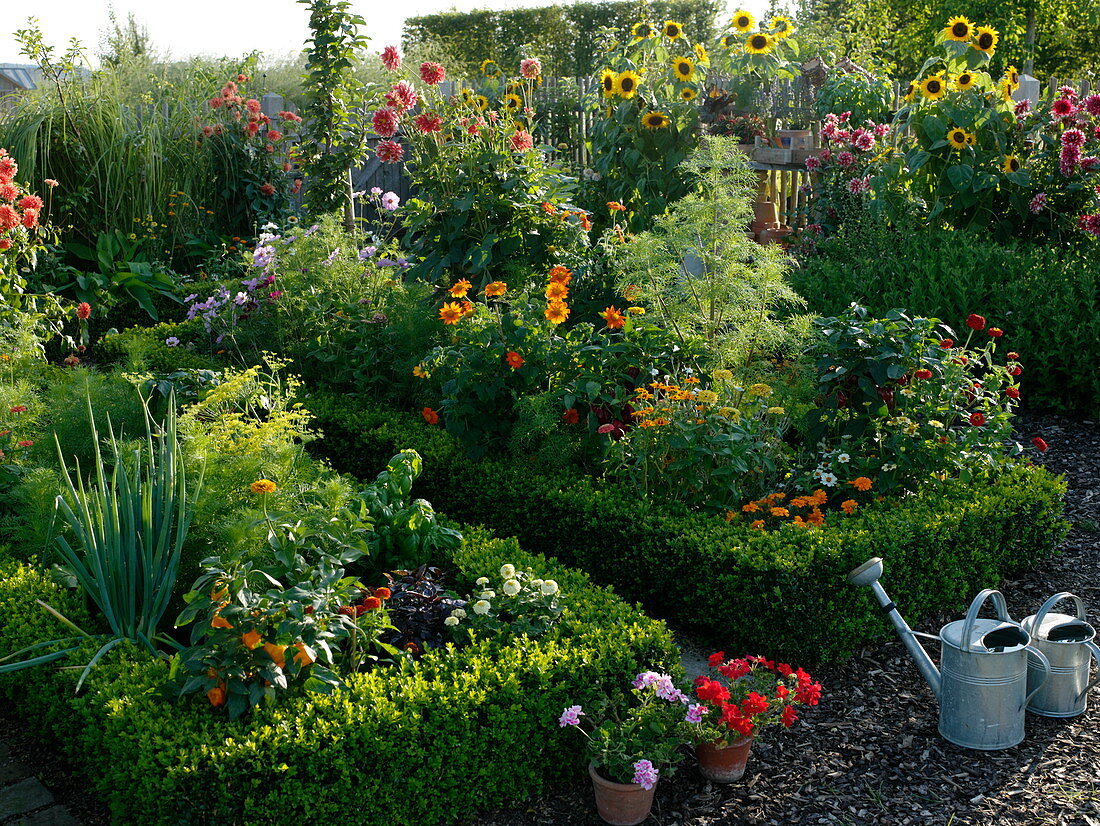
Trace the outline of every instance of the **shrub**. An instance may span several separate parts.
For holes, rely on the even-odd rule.
[[[583,761],[579,744],[555,724],[562,707],[575,702],[592,703],[603,692],[622,692],[628,678],[647,668],[676,668],[676,652],[667,630],[605,590],[593,587],[585,575],[522,552],[516,544],[473,531],[451,559],[467,586],[476,575],[513,563],[559,581],[567,603],[560,623],[536,641],[522,636],[507,643],[485,638],[462,648],[430,651],[418,662],[351,676],[346,690],[328,696],[308,695],[261,710],[251,719],[228,722],[211,712],[205,698],[168,703],[158,691],[168,677],[168,666],[130,647],[112,651],[89,678],[82,696],[73,696],[74,672],[38,670],[20,684],[6,678],[0,684],[30,718],[58,734],[75,764],[82,766],[121,822],[142,819],[164,823],[334,821],[353,809],[368,819],[407,823],[454,823],[478,810],[542,791],[552,782],[577,773]],[[32,604],[35,597],[57,598],[57,589],[36,569],[4,562],[0,594],[0,650],[10,650],[42,637],[50,618]]]
[[[1050,553],[1064,535],[1067,526],[1060,518],[1064,484],[1041,468],[1013,468],[985,486],[954,482],[904,498],[872,503],[858,515],[814,530],[790,526],[762,534],[740,520],[732,522],[646,499],[615,485],[565,473],[545,474],[531,461],[494,459],[471,464],[453,437],[425,426],[416,415],[363,406],[361,402],[315,397],[309,403],[328,436],[320,445],[342,469],[363,477],[397,444],[417,443],[426,460],[421,493],[454,516],[521,537],[525,545],[579,566],[654,613],[721,642],[728,650],[751,650],[786,659],[810,662],[845,656],[859,644],[888,629],[868,596],[844,585],[845,573],[870,556],[885,558],[893,596],[912,619],[940,609],[958,609],[977,588],[995,584],[1002,573],[1021,568]]]

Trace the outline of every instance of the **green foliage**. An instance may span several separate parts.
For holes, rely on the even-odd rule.
[[[846,572],[876,554],[885,558],[893,596],[911,620],[942,610],[960,610],[977,590],[1052,553],[1068,527],[1061,517],[1064,483],[1040,468],[1011,468],[988,484],[947,483],[901,499],[888,499],[815,530],[790,525],[769,533],[752,530],[743,519],[731,521],[644,499],[628,489],[580,476],[544,473],[530,461],[495,459],[472,464],[452,437],[425,426],[418,416],[364,406],[362,402],[316,397],[310,403],[328,436],[321,444],[342,469],[365,477],[396,444],[416,443],[426,460],[421,492],[457,518],[477,521],[519,536],[532,548],[584,567],[598,581],[614,583],[617,592],[643,602],[647,609],[719,642],[727,650],[752,650],[774,657],[810,663],[848,655],[858,644],[890,630],[869,595],[843,585]]]
[[[851,112],[851,123],[862,124],[868,119],[877,123],[889,121],[892,115],[893,97],[893,87],[889,80],[883,77],[853,71],[845,73],[835,73],[828,77],[823,86],[816,90],[814,104],[818,117],[823,118],[830,113],[840,114],[846,111]]]
[[[698,41],[708,41],[721,4],[715,1],[653,0],[645,4],[633,0],[603,0],[603,1],[506,10],[451,11],[409,18],[405,21],[404,42],[408,47],[434,46],[445,50],[452,58],[453,72],[461,76],[474,77],[485,58],[503,67],[519,66],[525,44],[544,60],[544,70],[550,76],[563,77],[589,76],[597,72],[603,59],[602,39],[599,33],[602,28],[616,29],[624,36],[638,19],[640,11],[657,24],[669,20],[680,22],[690,37]]]
[[[959,320],[979,311],[1005,329],[1004,347],[1019,352],[1023,359],[1022,390],[1025,403],[1082,412],[1095,411],[1100,403],[1100,379],[1097,372],[1080,366],[1100,362],[1100,294],[1097,290],[1096,273],[1100,267],[1100,251],[1093,245],[1055,247],[1018,241],[1000,244],[984,234],[903,226],[894,230],[871,221],[847,225],[791,274],[794,287],[810,300],[812,310],[823,315],[838,315],[854,300],[880,316],[893,307],[907,306],[912,314]]]
[[[549,784],[584,771],[580,744],[556,725],[561,708],[574,702],[591,703],[603,690],[622,692],[626,680],[645,668],[673,669],[678,655],[667,630],[578,573],[520,551],[515,541],[494,540],[475,530],[453,554],[453,563],[468,579],[511,562],[561,583],[566,602],[561,622],[542,638],[481,639],[463,648],[428,652],[418,663],[349,676],[344,692],[296,697],[231,723],[212,713],[206,699],[167,703],[160,692],[169,668],[127,645],[110,653],[90,677],[82,697],[73,697],[74,672],[35,671],[18,683],[7,677],[2,684],[28,718],[56,734],[64,750],[109,801],[116,819],[182,823],[263,822],[273,818],[325,823],[345,816],[350,805],[366,819],[451,824],[482,810],[544,791]],[[48,633],[49,618],[32,603],[35,597],[56,601],[58,590],[37,569],[8,565],[0,582],[0,651],[13,650]]]

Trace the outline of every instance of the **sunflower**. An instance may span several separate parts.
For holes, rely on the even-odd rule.
[[[652,111],[643,116],[642,122],[645,127],[653,130],[665,128],[669,126],[670,122],[669,118],[664,113],[657,111]]]
[[[775,40],[768,34],[759,32],[750,35],[745,44],[744,51],[750,54],[767,54],[771,52],[775,44]]]
[[[694,73],[694,63],[690,58],[684,57],[675,57],[672,62],[674,73],[677,79],[682,82],[688,82],[692,80]]]
[[[642,21],[635,24],[632,28],[632,34],[635,40],[638,41],[646,39],[653,36],[655,32],[653,27],[650,23]]]
[[[921,82],[920,87],[922,93],[924,97],[930,100],[937,100],[944,96],[945,90],[945,85],[942,77],[938,74],[928,76]]]
[[[544,313],[545,318],[553,324],[561,324],[567,319],[570,313],[570,309],[564,302],[552,301],[548,305]]]
[[[792,21],[788,18],[784,16],[774,16],[769,23],[769,29],[771,29],[773,36],[778,39],[783,39],[792,35],[794,31],[794,26]]]
[[[918,88],[916,81],[910,81],[906,90],[902,97],[906,101],[910,101],[913,99],[914,95]]]
[[[1010,80],[1006,77],[999,82],[999,88],[1002,98],[1006,102],[1012,102],[1012,95],[1015,88],[1009,81]]]
[[[976,133],[966,133],[966,146],[975,146],[977,143],[977,137]]]
[[[625,98],[632,98],[636,92],[641,79],[640,75],[636,71],[628,70],[618,74],[616,80],[616,92],[621,96]]]
[[[663,32],[670,40],[678,40],[683,34],[682,24],[672,21],[666,21],[663,27]]]
[[[468,88],[462,88],[459,93],[460,98],[464,103],[468,103],[472,102],[474,95],[473,90]]]
[[[513,93],[509,93],[504,96],[502,100],[503,107],[506,111],[511,112],[518,111],[523,105],[522,100],[519,96]]]
[[[691,87],[685,87],[680,92],[680,96],[682,100],[690,102],[697,97],[697,91]]]
[[[731,50],[735,47],[740,45],[740,41],[738,37],[730,32],[721,37],[719,42],[721,47],[727,50]]]
[[[999,33],[995,30],[989,27],[978,27],[976,30],[976,37],[974,43],[972,44],[974,48],[987,54],[992,55],[999,39]]]
[[[745,10],[739,10],[732,17],[731,25],[738,31],[744,33],[751,31],[756,26],[756,21],[753,15],[749,12]]]
[[[490,77],[500,77],[502,73],[495,61],[491,59],[486,59],[481,62],[480,69],[481,74]]]
[[[1016,155],[1012,154],[1013,155],[1005,155],[1001,169],[1007,173],[1013,173],[1019,171],[1022,165],[1021,161]]]
[[[973,34],[974,26],[966,17],[958,16],[950,19],[944,31],[946,38],[960,42],[968,42]]]
[[[952,146],[957,149],[963,149],[967,144],[967,140],[968,134],[961,128],[956,127],[951,129],[947,132],[947,139]]]
[[[976,75],[971,72],[962,72],[954,80],[954,86],[957,91],[965,91],[973,87],[976,81]]]
[[[600,75],[600,81],[604,97],[607,98],[614,96],[616,88],[616,73],[608,69],[603,69]]]
[[[483,111],[489,107],[489,99],[484,95],[479,94],[473,97],[473,102],[479,110]]]
[[[1014,65],[1010,65],[1005,71],[1004,77],[1008,79],[1009,83],[1014,87],[1018,87],[1020,78],[1018,69]]]
[[[702,64],[705,64],[709,62],[709,56],[705,47],[701,44],[695,44],[694,49],[697,61]]]

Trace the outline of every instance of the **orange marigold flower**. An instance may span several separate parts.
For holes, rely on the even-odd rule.
[[[760,511],[760,506],[755,502],[750,502],[742,506],[742,511],[748,513],[752,513]]]
[[[516,351],[509,351],[506,355],[506,361],[513,370],[518,370],[526,362]]]
[[[858,508],[858,504],[855,500],[849,499],[842,502],[840,506],[843,511],[847,514],[851,514]]]
[[[547,307],[544,314],[547,320],[556,325],[564,322],[568,317],[570,313],[569,307],[563,302],[551,302]]]
[[[471,282],[466,279],[461,279],[452,286],[448,291],[452,297],[459,298],[464,298],[472,286]]]
[[[759,530],[763,530],[765,525],[764,520],[754,520],[750,525],[751,528]]]
[[[439,311],[439,318],[446,324],[451,325],[455,324],[463,318],[465,314],[463,307],[459,304],[454,302],[447,302]]]
[[[824,514],[816,507],[814,507],[811,513],[807,518],[807,523],[817,526],[824,524],[825,520]]]
[[[866,477],[860,476],[848,483],[852,485],[859,491],[867,491],[871,489],[872,485],[872,480]]]
[[[564,283],[552,281],[547,285],[545,292],[546,298],[552,301],[562,301],[568,297],[569,289]]]
[[[607,309],[599,314],[606,322],[606,326],[610,329],[621,329],[625,324],[625,317],[623,313],[613,306],[609,306]]]
[[[507,287],[506,282],[495,281],[486,285],[484,292],[487,297],[497,297],[505,294]]]
[[[828,501],[828,496],[823,489],[816,489],[810,498],[810,503],[816,506],[824,505]]]
[[[439,423],[440,419],[438,412],[429,407],[424,407],[422,410],[422,415],[426,422],[432,425],[436,425]]]
[[[772,516],[781,517],[787,517],[790,515],[788,509],[784,507],[773,507],[769,510]]]
[[[782,492],[774,492],[767,497],[768,501],[781,501],[786,498],[786,493]]]
[[[267,494],[275,492],[277,488],[275,483],[266,479],[260,479],[250,483],[250,489],[252,493],[259,494]]]
[[[795,516],[792,522],[792,525],[800,527],[807,527],[808,525],[806,521],[800,516]]]
[[[615,201],[610,201],[605,205],[612,211],[625,211],[626,207],[619,202]]]
[[[791,507],[803,507],[807,506],[808,500],[804,497],[800,496],[794,498],[790,500],[789,505]]]
[[[549,271],[549,281],[561,283],[565,285],[569,285],[572,279],[572,272],[566,267],[562,265],[556,265]]]

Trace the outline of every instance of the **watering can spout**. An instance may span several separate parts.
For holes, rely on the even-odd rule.
[[[910,655],[914,660],[921,674],[937,698],[941,696],[941,676],[933,661],[918,641],[916,635],[901,616],[893,602],[886,593],[879,582],[883,571],[883,564],[881,558],[875,557],[860,565],[847,576],[850,584],[868,586],[882,607],[886,615],[894,626]]]

